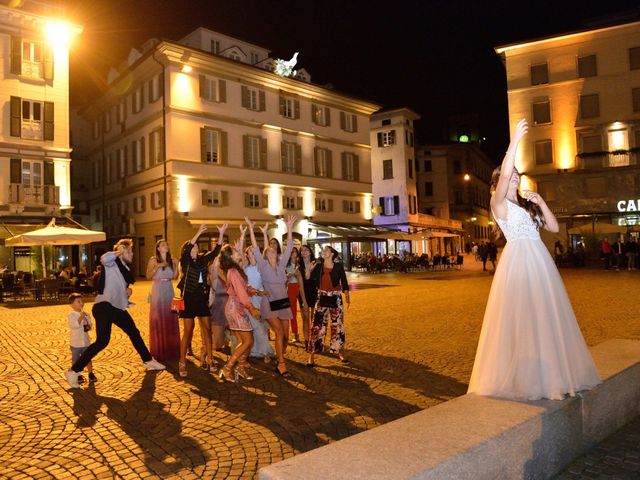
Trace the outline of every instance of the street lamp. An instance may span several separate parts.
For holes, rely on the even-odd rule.
[[[467,173],[465,173],[463,178],[464,180],[464,181],[468,182],[470,179],[471,178],[469,174]]]

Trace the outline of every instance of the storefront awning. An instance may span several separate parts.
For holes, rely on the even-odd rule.
[[[568,228],[568,233],[572,235],[579,235],[598,234],[596,235],[609,234],[622,233],[626,232],[627,228],[626,226],[613,225],[609,223],[596,222],[594,223],[590,222],[588,223],[576,225],[569,229]]]
[[[314,239],[308,239],[311,241],[325,241],[330,239],[333,241],[382,241],[386,240],[419,241],[426,240],[430,238],[445,238],[458,237],[459,235],[453,233],[429,230],[425,230],[417,233],[410,233],[378,227],[365,225],[343,225],[310,223],[309,227],[319,231],[329,233],[332,237],[318,237]]]

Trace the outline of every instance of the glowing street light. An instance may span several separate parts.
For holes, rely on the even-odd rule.
[[[184,73],[188,73],[192,72],[192,67],[188,65],[183,65],[182,69],[180,70]]]
[[[467,173],[465,173],[463,179],[468,182],[470,179],[471,178],[469,174]]]
[[[73,35],[78,29],[67,23],[58,21],[46,23],[45,31],[48,41],[53,44],[58,45],[63,45],[67,46],[71,41]]]

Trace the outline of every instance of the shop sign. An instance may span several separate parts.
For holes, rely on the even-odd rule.
[[[621,200],[617,202],[617,208],[619,212],[635,212],[640,210],[640,199],[635,200],[631,199],[629,200]]]

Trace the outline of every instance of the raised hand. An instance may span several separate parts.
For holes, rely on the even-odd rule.
[[[245,236],[247,229],[247,227],[241,224],[242,225],[239,225],[240,234],[240,238],[243,239]]]
[[[233,249],[239,253],[242,254],[243,242],[243,237],[239,237],[233,244]]]
[[[199,227],[198,231],[198,235],[202,234],[203,233],[207,230],[207,228],[206,224],[201,224]]]
[[[294,223],[296,222],[297,218],[295,215],[288,215],[286,221],[287,228],[291,231]]]
[[[528,131],[528,125],[527,121],[523,117],[518,123],[513,134],[513,139],[511,140],[515,143],[519,142],[527,133]]]
[[[540,205],[546,202],[544,200],[537,192],[528,191],[524,191],[523,193],[527,201],[529,201],[537,205]]]
[[[266,238],[268,234],[269,224],[269,222],[268,222],[262,227],[260,227],[261,232],[262,232],[265,237]]]
[[[224,237],[223,236],[226,231],[228,227],[228,224],[224,224],[221,226],[217,226],[217,227],[219,234],[220,237]]]

